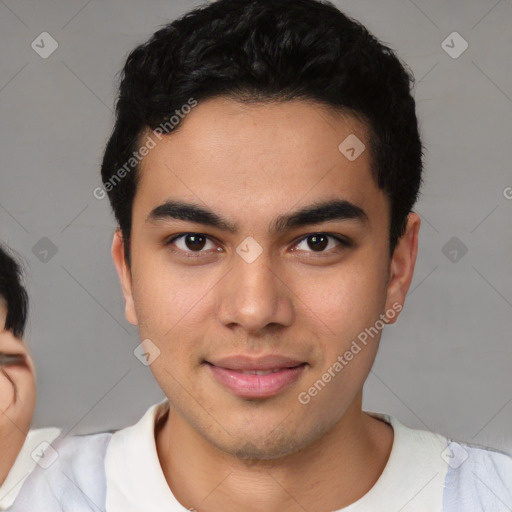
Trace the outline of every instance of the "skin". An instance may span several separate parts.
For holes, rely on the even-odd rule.
[[[0,367],[0,451],[2,455],[0,459],[0,485],[2,484],[19,454],[28,433],[36,403],[35,367],[26,346],[21,339],[17,338],[9,331],[5,331],[5,322],[7,314],[7,305],[4,299],[0,297],[0,351],[9,354],[24,354],[27,365],[17,365]]]
[[[305,406],[298,401],[298,393],[308,390],[364,330],[395,304],[403,305],[411,282],[417,251],[420,216],[410,213],[407,228],[390,260],[388,253],[389,201],[371,178],[369,149],[352,162],[340,153],[337,146],[352,132],[368,147],[365,126],[354,118],[335,113],[318,104],[303,101],[247,105],[222,97],[200,102],[182,122],[179,130],[158,142],[141,163],[141,178],[133,206],[131,270],[125,261],[121,231],[115,233],[111,252],[122,284],[128,322],[139,326],[141,340],[150,339],[161,352],[149,367],[172,405],[156,424],[155,435],[160,464],[172,492],[183,505],[201,511],[333,511],[353,503],[372,488],[385,467],[394,440],[391,426],[362,412],[362,389],[377,352],[381,331]],[[309,363],[296,382],[273,397],[251,400],[237,396],[214,379],[204,360],[235,354],[263,355],[276,352]],[[269,230],[273,219],[318,200],[346,199],[366,210],[369,221],[365,226],[351,220],[338,220],[300,227],[273,236]],[[189,221],[171,219],[152,224],[145,221],[152,209],[169,199],[177,199],[205,206],[240,227],[236,234]],[[352,247],[343,247],[333,238],[320,255],[306,237],[316,232],[344,236],[353,241]],[[235,250],[248,235],[254,238],[264,250],[256,260],[248,264]],[[199,254],[184,238],[166,245],[171,237],[186,233],[203,233],[209,238],[196,259],[183,254]]]

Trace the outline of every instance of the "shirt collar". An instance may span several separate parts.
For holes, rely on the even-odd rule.
[[[169,488],[159,461],[154,434],[155,421],[168,405],[169,400],[165,399],[150,407],[139,421],[134,425],[120,430],[114,433],[109,444],[105,459],[106,485],[106,512],[139,512],[143,510],[149,512],[178,512],[187,511],[176,499]]]
[[[410,428],[404,425],[394,417],[387,414],[367,411],[363,411],[371,416],[386,422],[392,426],[394,433],[393,445],[385,467],[377,481],[369,491],[357,501],[337,512],[365,512],[369,510],[378,510],[382,512],[395,512],[400,509],[408,512],[441,512],[445,480],[448,469],[448,465],[442,457],[442,453],[446,448],[448,443],[447,439],[439,434],[423,430]]]
[[[0,489],[0,510],[8,510],[12,505],[26,479],[36,467],[36,460],[33,454],[34,450],[38,447],[38,453],[44,453],[48,447],[61,433],[61,429],[53,427],[48,428],[34,429],[29,431],[16,460],[9,472]]]
[[[342,509],[343,512],[363,512],[369,510],[379,510],[383,512],[400,510],[406,503],[408,512],[428,510],[434,512],[442,510],[442,500],[444,483],[448,465],[442,458],[442,453],[447,445],[447,440],[441,435],[426,431],[409,428],[390,415],[375,412],[365,411],[364,412],[391,425],[394,431],[394,438],[391,452],[383,472],[373,487],[356,502]],[[136,425],[114,432],[105,457],[106,480],[107,480],[106,512],[182,512],[187,510],[178,502],[168,485],[159,461],[154,434],[156,421],[169,405],[166,399],[150,407]]]

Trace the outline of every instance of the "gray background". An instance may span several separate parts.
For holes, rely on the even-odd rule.
[[[390,0],[358,1],[335,2],[345,13],[359,20],[409,64],[417,80],[414,92],[426,150],[425,188],[416,209],[422,218],[419,253],[413,282],[399,323],[385,329],[375,366],[366,383],[364,409],[390,413],[409,426],[432,430],[462,440],[512,451],[512,198],[512,127],[512,4],[511,0],[433,1]],[[132,354],[139,342],[137,330],[125,321],[121,290],[109,252],[115,224],[107,200],[96,200],[91,191],[100,184],[99,167],[102,151],[112,127],[116,76],[128,52],[162,25],[198,3],[182,1],[58,0],[0,0],[0,238],[24,256],[32,308],[27,340],[38,369],[38,401],[33,427],[59,425],[71,434],[125,426],[136,421],[150,405],[164,397],[149,371]],[[45,60],[31,48],[31,42],[46,30],[60,46]],[[440,44],[455,30],[470,44],[459,58],[450,57]],[[57,253],[38,254],[44,236],[53,242]]]

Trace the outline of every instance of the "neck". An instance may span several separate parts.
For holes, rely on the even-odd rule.
[[[300,451],[275,460],[253,461],[242,460],[218,449],[205,439],[172,408],[156,425],[155,434],[158,454],[164,475],[176,499],[183,505],[202,512],[233,512],[241,510],[252,512],[292,512],[308,510],[327,511],[340,509],[358,500],[371,489],[383,471],[389,457],[393,441],[393,430],[391,426],[362,412],[360,394],[331,431],[315,443]]]

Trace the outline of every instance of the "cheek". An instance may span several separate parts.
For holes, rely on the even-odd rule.
[[[345,400],[350,400],[358,389],[362,387],[375,358],[381,331],[372,329],[385,307],[385,276],[380,265],[374,260],[354,259],[348,265],[341,265],[334,271],[328,274],[318,274],[308,282],[301,297],[302,302],[309,306],[314,314],[304,309],[314,330],[318,365],[312,373],[313,384],[326,373],[325,378],[329,382],[314,401],[325,404],[334,399],[339,400],[341,390]],[[344,408],[343,403],[338,403],[339,407]]]
[[[14,388],[12,384],[3,371],[0,371],[0,411],[5,411],[14,401]]]
[[[133,268],[133,294],[141,339],[149,339],[159,348],[161,355],[150,367],[155,374],[165,372],[164,361],[167,368],[172,368],[177,371],[186,366],[183,358],[190,358],[193,364],[195,360],[193,346],[197,348],[198,340],[202,339],[207,319],[211,317],[208,313],[212,308],[210,291],[218,281],[218,276],[197,267],[179,269],[175,266],[158,261],[159,256],[148,260],[153,263],[146,265],[142,263]]]
[[[133,267],[133,292],[136,312],[141,330],[146,330],[158,339],[165,335],[173,326],[193,306],[195,295],[200,295],[200,288],[192,286],[187,276],[173,268],[170,263],[166,263],[164,254],[151,255],[142,253]]]
[[[340,266],[331,272],[315,273],[306,278],[301,278],[300,295],[302,303],[315,314],[318,322],[324,324],[323,330],[331,335],[339,335],[344,339],[352,335],[357,335],[360,330],[374,323],[385,304],[385,294],[384,277],[381,270],[375,265],[364,265],[358,264]]]

